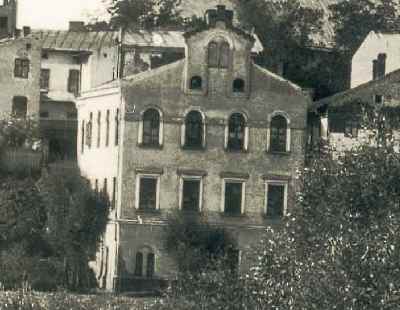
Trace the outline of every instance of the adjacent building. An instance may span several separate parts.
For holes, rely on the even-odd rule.
[[[252,54],[255,38],[232,25],[233,12],[221,5],[206,13],[208,24],[206,29],[185,33],[185,58],[152,70],[128,76],[82,93],[77,100],[78,118],[78,162],[83,175],[90,179],[94,188],[108,192],[112,207],[111,216],[98,258],[96,270],[100,285],[109,290],[137,290],[156,285],[159,280],[174,278],[177,266],[165,249],[163,240],[167,216],[172,211],[200,214],[213,224],[222,226],[229,230],[237,243],[236,259],[244,271],[248,264],[247,250],[257,241],[267,225],[279,224],[280,218],[295,208],[296,169],[303,165],[305,156],[306,126],[307,109],[310,101],[300,88],[286,80],[254,64]]]
[[[16,31],[17,17],[17,1],[15,0],[0,0],[0,39],[8,37],[12,37],[14,36]]]

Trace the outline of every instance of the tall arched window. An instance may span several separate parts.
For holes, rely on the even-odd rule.
[[[203,119],[201,113],[198,111],[192,111],[187,114],[185,121],[185,146],[190,147],[202,147],[203,145]]]
[[[159,112],[155,109],[150,109],[146,110],[143,115],[143,133],[142,144],[146,146],[159,146],[160,124],[160,116]]]
[[[139,250],[136,254],[135,258],[135,262],[134,275],[138,277],[142,277],[153,278],[155,273],[155,255],[152,249],[147,247],[144,247]]]
[[[218,42],[214,41],[210,42],[208,46],[208,63],[209,67],[220,68],[227,68],[229,64],[229,54],[230,48],[229,43],[223,40],[219,40]]]
[[[246,122],[245,118],[242,114],[238,113],[233,113],[235,114],[232,114],[229,120],[228,129],[228,141],[227,145],[228,149],[233,150],[244,150],[245,142],[245,132]]]
[[[281,115],[277,115],[272,118],[270,128],[270,151],[273,152],[286,152],[287,150],[287,121],[285,117]]]

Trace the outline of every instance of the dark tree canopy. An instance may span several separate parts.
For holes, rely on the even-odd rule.
[[[368,33],[373,30],[382,32],[395,30],[399,31],[397,19],[398,2],[394,0],[383,0],[379,2],[370,0],[350,0],[348,1],[341,1],[336,4],[330,6],[332,13],[331,20],[335,27],[336,34],[335,41],[338,48],[352,53],[357,49]]]

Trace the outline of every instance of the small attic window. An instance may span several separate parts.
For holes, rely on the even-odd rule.
[[[199,76],[195,76],[191,78],[190,83],[190,89],[195,90],[201,90],[202,88],[202,78]]]
[[[245,83],[243,79],[238,78],[233,81],[233,92],[238,93],[244,92],[245,87]]]

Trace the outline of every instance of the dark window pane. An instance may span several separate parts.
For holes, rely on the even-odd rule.
[[[226,42],[222,42],[220,45],[219,65],[220,68],[227,68],[229,63],[229,53],[230,49],[229,48],[229,44]]]
[[[27,114],[27,98],[22,96],[17,96],[13,98],[12,109],[12,114],[16,117],[21,118],[25,118]]]
[[[158,146],[159,144],[159,140],[160,120],[160,116],[158,111],[154,109],[149,109],[144,113],[143,118],[143,145],[150,146]]]
[[[235,183],[231,182],[233,183],[226,183],[225,186],[225,213],[235,215],[240,215],[241,213],[242,191],[242,183]]]
[[[235,150],[243,150],[244,148],[245,125],[245,121],[244,116],[238,113],[236,113],[231,116],[229,121],[228,144],[228,149]]]
[[[208,48],[208,65],[211,67],[218,67],[218,44],[215,42],[210,42]]]
[[[233,92],[244,92],[244,87],[245,85],[244,80],[240,79],[235,79],[233,82]]]
[[[285,187],[282,185],[268,185],[267,202],[267,216],[272,218],[281,217],[283,216],[284,206],[284,191]]]
[[[185,122],[185,146],[194,147],[200,147],[202,146],[203,138],[203,125],[202,116],[200,112],[196,111],[191,111],[187,116]]]
[[[140,252],[139,252],[136,254],[135,269],[134,275],[137,276],[143,276],[143,254]]]
[[[40,88],[43,89],[49,89],[50,69],[41,69],[40,82]]]
[[[201,77],[197,76],[195,76],[191,78],[190,85],[190,89],[194,89],[194,90],[198,89],[196,90],[202,89],[202,81]]]
[[[71,70],[69,71],[68,84],[68,92],[70,92],[77,96],[79,92],[79,86],[80,74],[79,70]]]
[[[27,59],[15,59],[14,76],[17,77],[24,78],[28,78],[29,73],[29,69],[30,61]]]
[[[184,180],[183,183],[182,205],[182,210],[187,211],[199,211],[200,191],[200,181],[198,180]]]
[[[377,60],[377,77],[379,78],[383,77],[386,73],[386,58],[387,58],[386,54],[382,53],[383,54],[379,54]]]
[[[270,150],[273,152],[285,152],[286,150],[286,146],[287,140],[286,142],[287,132],[287,124],[286,119],[282,116],[274,116],[271,122],[270,135]]]
[[[119,117],[120,119],[119,110],[119,109],[116,110],[115,121],[115,139],[114,143],[116,147],[119,143],[119,136],[120,122]]]
[[[157,183],[157,179],[153,178],[141,178],[140,181],[139,205],[139,210],[155,210],[156,208],[156,201]]]
[[[147,266],[146,275],[148,278],[152,278],[154,276],[155,268],[155,255],[153,253],[149,253],[147,256]]]

